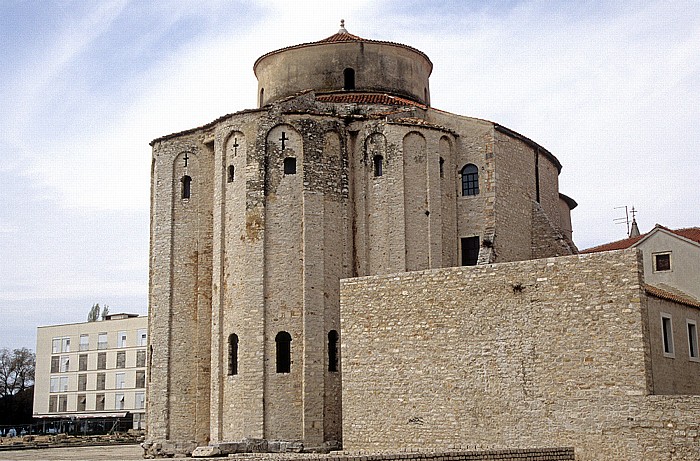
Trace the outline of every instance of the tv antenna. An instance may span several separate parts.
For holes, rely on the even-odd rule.
[[[614,218],[613,220],[615,224],[626,224],[627,232],[627,236],[630,237],[631,233],[630,224],[636,224],[636,218],[637,210],[632,206],[631,210],[626,206],[614,207],[614,209],[625,209],[625,217]],[[633,219],[630,222],[630,213]]]

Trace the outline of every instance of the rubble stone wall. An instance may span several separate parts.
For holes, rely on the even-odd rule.
[[[575,446],[577,460],[699,460],[700,396],[652,395],[651,348],[658,335],[650,336],[646,296],[643,291],[641,256],[632,250],[470,267],[453,268],[342,280],[341,285],[341,322],[343,337],[343,436],[345,450],[377,450],[429,448],[471,444],[498,449],[545,446]]]

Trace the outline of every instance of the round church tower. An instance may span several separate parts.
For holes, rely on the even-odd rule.
[[[342,394],[342,380],[353,375],[353,364],[373,359],[344,341],[340,318],[345,305],[364,301],[342,297],[341,280],[356,277],[550,257],[577,252],[571,238],[569,211],[576,203],[559,193],[558,177],[561,166],[555,156],[530,139],[492,122],[430,108],[429,79],[433,64],[422,51],[397,43],[364,39],[348,33],[341,22],[341,30],[325,39],[272,51],[255,61],[260,108],[233,113],[200,127],[153,140],[151,216],[151,263],[149,297],[150,378],[148,392],[148,432],[156,454],[190,453],[198,445],[216,443],[240,451],[339,448],[354,414],[343,410],[344,399],[362,399],[361,395]]]
[[[254,71],[258,81],[259,107],[307,90],[314,90],[317,94],[351,92],[374,92],[403,97],[426,105],[430,104],[429,78],[433,66],[428,57],[417,49],[399,43],[363,39],[348,32],[341,20],[341,29],[335,34],[320,41],[296,45],[270,52],[260,57],[254,64]]]

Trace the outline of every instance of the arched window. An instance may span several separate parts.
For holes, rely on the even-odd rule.
[[[238,375],[238,336],[235,334],[230,334],[228,341],[228,375]]]
[[[376,155],[373,157],[374,175],[375,177],[379,177],[383,175],[383,157],[380,155]]]
[[[338,339],[339,339],[337,331],[331,330],[328,334],[328,372],[338,372]]]
[[[261,88],[260,92],[259,101],[259,107],[263,107],[264,95],[264,88]]]
[[[479,190],[478,169],[476,165],[472,164],[468,164],[463,167],[461,171],[462,185],[462,196],[473,196],[479,194]]]
[[[275,339],[276,343],[276,373],[290,373],[291,365],[291,343],[292,339],[290,333],[282,331],[277,334]]]
[[[228,169],[227,178],[227,182],[231,183],[232,182],[234,181],[235,173],[235,169],[233,165],[229,165]]]
[[[191,184],[192,178],[188,175],[184,175],[181,180],[182,184],[182,199],[189,199],[191,195]]]
[[[346,68],[344,71],[344,87],[342,87],[346,90],[354,90],[355,88],[355,73],[354,69],[350,68]]]

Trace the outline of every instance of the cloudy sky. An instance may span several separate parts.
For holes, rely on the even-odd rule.
[[[35,347],[35,326],[84,321],[93,303],[108,304],[111,311],[147,313],[150,146],[153,138],[208,123],[221,115],[256,106],[256,81],[251,68],[257,56],[281,47],[324,38],[336,32],[342,17],[349,32],[367,38],[405,43],[424,51],[435,63],[430,86],[433,106],[447,111],[495,121],[533,139],[555,154],[563,165],[559,189],[580,203],[573,213],[574,239],[580,249],[625,237],[626,228],[613,222],[625,213],[616,207],[635,206],[642,233],[659,223],[674,228],[700,226],[700,159],[700,1],[511,1],[403,0],[303,1],[270,0],[208,1],[0,0],[0,169],[4,202],[0,214],[0,347]]]

